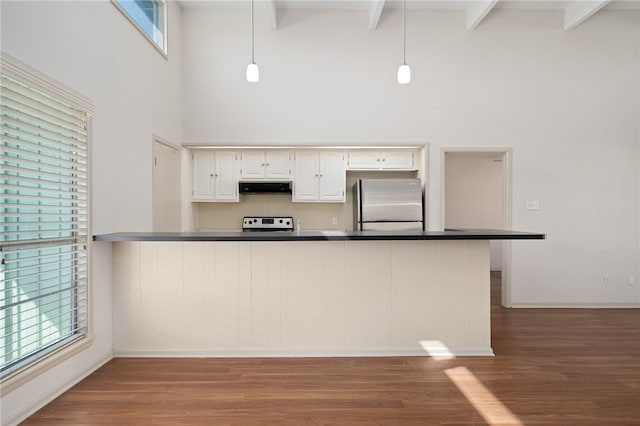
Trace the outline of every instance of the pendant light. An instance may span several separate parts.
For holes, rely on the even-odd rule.
[[[251,0],[251,63],[247,66],[246,77],[248,82],[259,82],[259,69],[254,59],[254,0]]]
[[[405,84],[409,83],[411,79],[411,75],[410,68],[406,62],[406,0],[403,0],[403,64],[398,68],[397,79],[398,84]]]

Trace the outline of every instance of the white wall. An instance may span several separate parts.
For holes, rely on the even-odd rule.
[[[93,165],[93,232],[98,233],[129,230],[152,231],[152,172],[151,167],[152,133],[179,144],[182,139],[181,128],[182,78],[180,9],[171,3],[169,21],[169,61],[151,46],[109,0],[85,2],[66,2],[2,1],[2,50],[93,100],[95,108],[91,146]],[[91,347],[2,397],[2,424],[9,424],[11,420],[26,413],[112,355],[111,290],[111,244],[95,243],[93,253],[92,314],[94,342]]]
[[[367,30],[367,12],[350,10],[330,11],[288,10],[278,15],[278,31],[270,31],[264,7],[256,7],[256,60],[261,70],[261,82],[249,85],[243,76],[250,57],[250,38],[246,9],[184,10],[184,142],[235,144],[239,143],[430,143],[429,229],[440,229],[440,152],[443,147],[504,147],[513,149],[513,229],[547,233],[548,240],[513,242],[512,300],[514,305],[626,305],[640,303],[639,287],[626,285],[626,277],[639,271],[639,86],[638,12],[603,10],[572,31],[563,31],[561,11],[494,10],[475,31],[465,31],[465,13],[410,10],[407,19],[407,60],[412,68],[412,83],[398,86],[394,77],[402,58],[401,10],[385,10],[377,31]],[[525,200],[539,200],[540,211],[525,211]],[[603,286],[603,273],[614,275],[614,285]]]

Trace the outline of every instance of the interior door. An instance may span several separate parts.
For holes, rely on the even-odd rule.
[[[444,224],[445,228],[474,228],[501,229],[505,228],[503,217],[504,204],[503,152],[446,152],[445,157],[445,209]],[[491,241],[491,271],[502,271],[502,241]]]
[[[179,148],[169,144],[156,140],[154,144],[153,185],[153,230],[157,232],[181,231],[181,153]]]

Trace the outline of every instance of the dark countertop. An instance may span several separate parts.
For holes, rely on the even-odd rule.
[[[448,229],[444,231],[307,231],[281,231],[259,232],[226,231],[214,232],[126,232],[97,235],[93,237],[94,241],[233,241],[337,241],[354,240],[358,241],[369,240],[538,240],[545,239],[545,234],[513,231],[486,229]]]

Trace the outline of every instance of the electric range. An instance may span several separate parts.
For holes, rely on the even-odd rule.
[[[293,217],[273,216],[248,216],[243,218],[243,222],[242,231],[293,231]]]

